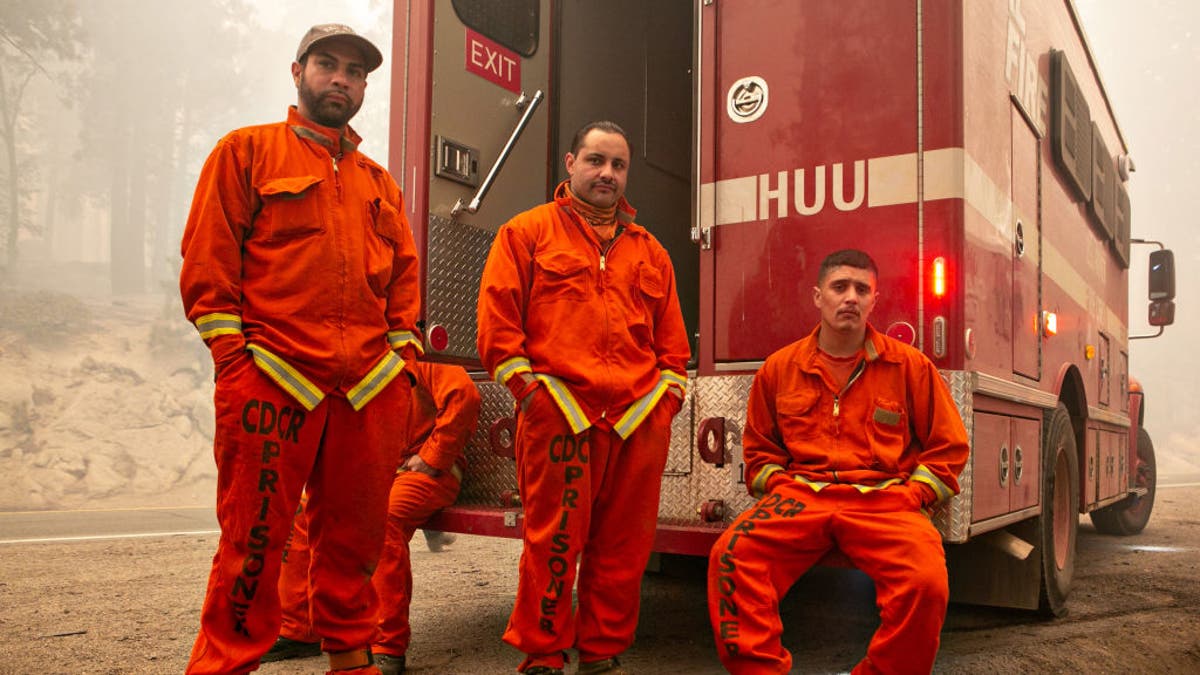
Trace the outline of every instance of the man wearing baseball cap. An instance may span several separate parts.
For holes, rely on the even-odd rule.
[[[254,670],[280,631],[278,581],[282,553],[302,490],[306,488],[312,557],[310,571],[313,626],[330,658],[330,671],[378,675],[369,650],[375,632],[378,601],[370,580],[384,541],[389,490],[406,433],[411,376],[406,372],[422,349],[415,327],[419,309],[418,264],[400,190],[386,170],[357,150],[361,138],[347,125],[362,104],[368,74],[382,63],[382,54],[372,43],[342,24],[313,26],[301,41],[291,71],[299,96],[284,122],[237,129],[220,140],[202,169],[182,241],[181,295],[186,314],[211,350],[216,374],[214,447],[218,473],[217,514],[221,532],[187,673],[244,673]]]

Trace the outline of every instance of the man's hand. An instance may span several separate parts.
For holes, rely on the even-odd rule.
[[[521,412],[526,412],[529,405],[538,387],[534,386],[537,382],[536,378],[530,373],[523,372],[513,376],[520,379],[521,389],[527,391],[524,397],[518,402]]]
[[[441,471],[429,465],[419,455],[415,454],[408,458],[403,466],[404,470],[423,473],[432,477],[436,477],[440,475]]]
[[[919,481],[908,481],[910,491],[912,491],[921,509],[922,508],[928,508],[937,502],[938,496],[935,490],[927,484]]]

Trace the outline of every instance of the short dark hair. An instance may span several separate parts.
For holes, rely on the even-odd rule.
[[[577,131],[572,139],[570,152],[576,155],[583,144],[585,138],[590,131],[597,130],[608,133],[613,133],[621,135],[624,139],[632,155],[632,144],[628,135],[625,130],[614,122],[605,120],[595,121],[586,124]]]
[[[833,269],[844,266],[868,270],[873,276],[878,277],[878,269],[873,259],[866,253],[857,249],[843,249],[832,253],[826,256],[821,263],[817,281],[819,286]]]

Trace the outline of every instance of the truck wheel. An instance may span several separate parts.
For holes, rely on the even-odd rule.
[[[1040,493],[1042,512],[1038,519],[1038,534],[1041,551],[1042,583],[1038,611],[1047,616],[1063,616],[1067,613],[1066,602],[1073,579],[1079,512],[1079,478],[1076,440],[1070,417],[1064,405],[1060,402],[1055,411],[1049,415],[1045,428],[1042,456],[1042,476]]]
[[[1138,442],[1137,461],[1134,467],[1134,486],[1148,490],[1143,496],[1132,495],[1121,501],[1090,513],[1091,520],[1097,530],[1105,534],[1126,536],[1140,533],[1148,523],[1154,505],[1156,488],[1156,465],[1154,449],[1150,436],[1144,428],[1138,428]]]

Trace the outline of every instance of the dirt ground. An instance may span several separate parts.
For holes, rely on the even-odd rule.
[[[1024,612],[951,605],[935,673],[1017,672],[1024,673],[1200,673],[1200,519],[1195,512],[1200,485],[1161,490],[1151,524],[1141,536],[1117,538],[1096,534],[1085,517],[1081,523],[1077,575],[1067,618],[1046,621]],[[0,546],[0,673],[181,673],[193,639],[215,535],[187,536],[60,543],[9,544]],[[418,534],[413,544],[416,591],[412,611],[414,638],[409,657],[411,673],[511,674],[520,657],[499,640],[515,592],[518,542],[463,536],[446,552],[431,554]],[[799,582],[783,603],[786,645],[797,655],[796,673],[847,672],[860,657],[876,624],[870,582],[856,571],[817,569]],[[685,559],[666,573],[647,574],[638,640],[624,661],[636,673],[720,673],[705,613],[702,566]],[[325,659],[319,657],[262,666],[261,673],[321,673]]]

